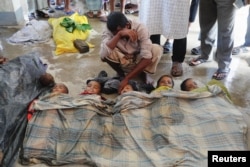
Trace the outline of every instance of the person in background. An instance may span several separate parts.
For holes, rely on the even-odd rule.
[[[151,40],[150,40],[147,28],[142,24],[138,22],[134,21],[128,20],[124,14],[120,12],[113,12],[108,15],[107,25],[107,29],[103,31],[100,53],[101,60],[107,63],[116,71],[118,76],[122,78],[119,88],[118,93],[128,84],[128,81],[136,77],[140,74],[144,74],[144,83],[153,83],[153,79],[148,75],[155,73],[158,64],[163,52],[161,45],[152,44]]]
[[[248,12],[247,23],[247,27],[245,37],[245,42],[241,45],[233,48],[232,53],[232,55],[238,55],[242,53],[249,53],[250,51],[247,47],[250,47],[250,6],[248,6],[249,10]]]
[[[58,10],[63,10],[66,15],[71,15],[75,12],[70,8],[70,0],[64,0],[64,5],[62,4],[62,0],[56,0],[56,4],[55,9]]]
[[[213,0],[200,0],[199,23],[200,21],[201,45],[201,55],[194,59],[190,61],[189,65],[194,66],[199,65],[207,61],[213,53],[213,46],[216,40],[216,34],[218,34],[217,43],[217,50],[215,56],[218,62],[218,67],[217,71],[213,74],[212,78],[219,80],[225,79],[228,75],[230,71],[231,56],[234,42],[233,29],[234,29],[235,17],[236,9],[233,4],[234,0],[217,0],[216,2]],[[217,26],[216,24],[217,21]]]
[[[186,0],[174,1],[167,1],[161,0],[157,1],[153,0],[148,0],[146,1],[141,1],[139,7],[139,20],[146,25],[149,30],[150,37],[153,43],[160,44],[160,39],[162,34],[166,39],[174,39],[172,53],[172,62],[171,75],[175,77],[183,75],[183,69],[182,64],[185,58],[187,43],[187,37],[189,21],[188,22],[190,2]]]

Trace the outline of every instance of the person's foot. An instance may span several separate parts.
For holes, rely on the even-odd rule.
[[[181,76],[183,74],[183,70],[182,63],[178,62],[173,62],[172,65],[171,71],[171,75],[175,77]]]
[[[102,77],[107,77],[108,75],[106,71],[105,70],[101,70],[103,71],[100,71],[97,77],[99,78]]]
[[[199,46],[191,49],[191,54],[194,55],[201,55],[201,47]]]
[[[232,53],[232,55],[238,55],[243,53],[247,53],[250,52],[250,50],[248,50],[246,46],[242,45],[243,46],[240,46],[233,48]]]
[[[229,70],[225,72],[226,71],[222,71],[218,70],[213,74],[212,78],[217,80],[221,80],[225,79],[228,75],[230,71],[230,68]]]
[[[172,52],[172,43],[168,41],[167,40],[163,46],[163,52],[164,54]]]

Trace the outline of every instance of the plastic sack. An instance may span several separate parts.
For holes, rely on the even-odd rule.
[[[55,54],[58,55],[65,53],[75,53],[79,51],[74,47],[73,41],[76,39],[80,39],[85,40],[89,37],[90,33],[90,31],[88,30],[84,31],[74,30],[73,33],[70,33],[66,31],[65,27],[61,26],[60,24],[63,20],[66,17],[68,17],[76,22],[76,23],[81,24],[88,24],[88,20],[86,16],[80,15],[77,13],[72,14],[74,15],[61,17],[59,18],[51,18],[47,21],[52,25],[53,29],[53,37],[56,44],[56,47]],[[90,45],[88,46],[93,47],[93,45]]]

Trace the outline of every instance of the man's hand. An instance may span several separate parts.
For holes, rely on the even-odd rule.
[[[126,79],[126,76],[120,83],[120,84],[118,91],[119,95],[120,94],[122,90],[128,83],[128,79]]]
[[[123,29],[119,32],[121,37],[126,37],[132,42],[134,42],[138,40],[138,36],[136,31],[131,29],[123,28],[125,29]]]

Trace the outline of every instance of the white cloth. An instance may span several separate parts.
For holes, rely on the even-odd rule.
[[[139,16],[140,22],[145,23],[151,35],[159,34],[164,35],[165,38],[172,39],[180,39],[186,37],[188,32],[188,25],[189,11],[190,1],[188,0],[180,0],[176,1],[164,0],[141,0],[139,10]]]
[[[51,39],[52,35],[52,29],[48,22],[46,21],[31,20],[27,25],[15,33],[9,38],[8,37],[8,42],[12,44],[24,44],[41,43],[46,42]]]

